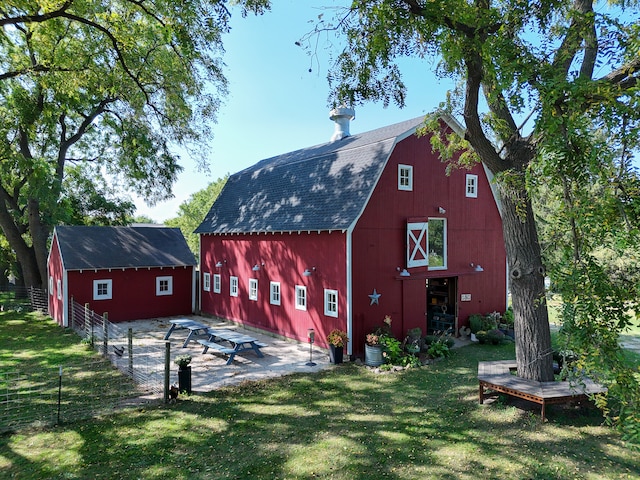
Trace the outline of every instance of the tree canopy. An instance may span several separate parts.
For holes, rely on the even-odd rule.
[[[543,254],[532,199],[543,185],[549,185],[563,213],[551,228],[570,229],[556,248],[575,253],[561,276],[559,265],[549,265],[558,280],[575,278],[562,284],[564,299],[574,306],[590,294],[589,308],[573,308],[573,324],[584,325],[598,317],[608,319],[595,325],[602,339],[607,328],[617,333],[629,323],[628,311],[630,296],[613,288],[592,255],[595,246],[636,243],[638,202],[632,196],[638,181],[630,160],[638,150],[640,119],[638,84],[640,76],[640,12],[637,1],[593,2],[589,0],[553,1],[549,2],[437,0],[355,0],[331,20],[321,19],[314,33],[335,29],[347,42],[328,78],[332,89],[330,103],[351,105],[371,100],[404,105],[406,91],[398,61],[403,57],[438,57],[437,74],[454,80],[457,86],[442,107],[465,122],[465,138],[434,136],[434,144],[446,162],[456,150],[467,149],[459,167],[481,160],[493,172],[499,191],[515,320],[518,375],[541,381],[553,380],[550,334],[544,284],[549,259],[567,258]],[[587,199],[605,192],[594,205],[615,216],[605,222],[606,215],[594,216]],[[598,377],[610,385],[623,378],[613,375]],[[600,345],[615,355],[617,345],[603,341]],[[624,378],[626,386],[638,388],[632,374]],[[608,320],[617,299],[615,322]],[[599,283],[599,288],[577,288]],[[590,374],[602,373],[591,367]]]
[[[203,162],[221,96],[225,95],[227,86],[222,69],[222,34],[227,31],[230,14],[228,4],[237,4],[241,14],[261,13],[269,6],[267,0],[242,0],[235,2],[220,0],[153,1],[125,0],[102,2],[91,0],[29,1],[15,0],[0,7],[0,202],[0,227],[20,262],[26,283],[37,286],[46,284],[47,240],[53,225],[60,221],[81,221],[69,213],[70,204],[82,209],[102,209],[103,221],[115,221],[130,208],[128,204],[118,199],[122,191],[135,191],[152,203],[171,196],[172,185],[181,167],[173,146],[178,145]],[[85,190],[81,196],[72,190],[74,186]],[[89,191],[94,200],[79,198]],[[109,195],[103,187],[110,184]]]

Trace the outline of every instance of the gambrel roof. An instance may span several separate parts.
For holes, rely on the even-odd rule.
[[[196,260],[179,228],[158,227],[154,226],[146,227],[75,226],[56,226],[54,234],[58,240],[58,245],[65,270],[79,270],[121,268],[173,267],[196,266]]]
[[[393,149],[397,142],[414,133],[424,121],[424,116],[339,140],[295,151],[263,160],[252,166],[231,176],[200,226],[196,229],[195,233],[252,233],[269,232],[337,230],[348,229],[357,219],[364,209]]]

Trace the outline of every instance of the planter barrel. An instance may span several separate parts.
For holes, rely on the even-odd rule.
[[[365,343],[365,364],[369,366],[379,366],[383,364],[382,347],[380,346],[372,346]]]
[[[334,345],[329,345],[329,350],[330,362],[334,364],[338,364],[343,363],[344,348],[342,347],[338,347]]]
[[[178,371],[178,375],[179,391],[184,392],[190,394],[192,389],[191,382],[191,366],[184,367],[179,367]]]

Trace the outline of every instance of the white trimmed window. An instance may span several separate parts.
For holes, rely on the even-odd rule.
[[[60,301],[62,298],[62,290],[61,281],[59,278],[57,281],[57,297]]]
[[[54,280],[53,276],[50,276],[49,279],[49,294],[52,296],[54,296]]]
[[[324,289],[324,315],[331,317],[338,317],[338,290]]]
[[[295,290],[295,309],[307,311],[307,291],[305,286],[296,285]]]
[[[167,296],[173,294],[173,280],[172,276],[163,276],[159,277],[156,277],[156,296]]]
[[[258,280],[256,279],[249,279],[249,299],[252,300],[257,301],[258,299]]]
[[[478,194],[478,175],[472,174],[466,174],[466,187],[465,191],[466,193],[466,197],[473,198],[477,198]]]
[[[232,276],[230,278],[230,296],[235,297],[239,296],[238,295],[238,277]]]
[[[398,167],[398,190],[407,191],[412,191],[413,187],[413,167],[409,165],[399,164]]]
[[[99,280],[93,280],[93,300],[107,300],[112,299],[112,279],[103,279]]]
[[[428,239],[428,262],[429,270],[443,270],[447,269],[447,223],[445,218],[429,218]]]
[[[221,275],[219,274],[214,274],[213,277],[213,292],[218,294],[221,293]]]
[[[209,292],[211,289],[211,277],[210,273],[205,272],[204,274],[203,272],[203,290]]]
[[[275,305],[281,305],[281,290],[280,283],[278,282],[270,282],[270,304]]]

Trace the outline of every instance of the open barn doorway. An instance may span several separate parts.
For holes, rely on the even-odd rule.
[[[445,277],[443,278],[429,278],[426,280],[427,318],[427,332],[430,334],[447,332],[451,334],[455,334],[457,329],[457,277]]]

